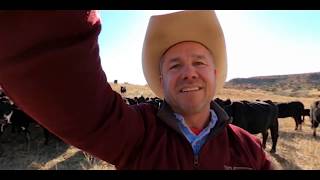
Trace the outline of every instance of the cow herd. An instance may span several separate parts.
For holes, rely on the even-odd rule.
[[[231,123],[242,128],[246,130],[252,134],[256,134],[261,133],[263,138],[262,144],[265,149],[268,135],[268,129],[271,133],[272,143],[272,148],[270,152],[274,153],[276,150],[277,141],[279,136],[279,127],[278,118],[282,118],[291,117],[295,120],[296,128],[295,126],[296,131],[300,125],[301,130],[302,118],[302,111],[304,110],[304,106],[301,102],[295,101],[297,102],[282,103],[272,102],[271,100],[263,101],[258,100],[254,101],[231,101],[230,99],[224,100],[217,98],[215,100],[227,113],[233,120]]]
[[[27,144],[29,143],[30,139],[30,134],[29,125],[32,123],[37,123],[33,119],[14,104],[8,97],[3,94],[5,93],[0,92],[0,127],[1,125],[0,134],[0,139],[2,135],[2,134],[9,129],[13,133],[18,133],[23,134],[24,137]],[[48,144],[49,136],[50,135],[51,135],[47,129],[43,128],[44,139],[44,144]],[[40,126],[39,124],[36,125]]]
[[[262,101],[258,100],[254,101],[231,101],[230,99],[224,100],[217,98],[213,101],[220,105],[231,118],[232,122],[231,123],[244,129],[253,134],[261,133],[263,138],[262,143],[265,149],[268,136],[268,130],[270,130],[272,140],[272,144],[271,153],[276,153],[276,148],[277,142],[279,135],[279,125],[278,118],[285,118],[290,117],[294,120],[295,124],[295,130],[302,130],[302,123],[304,122],[305,116],[310,116],[311,121],[314,132],[314,136],[316,136],[316,127],[318,127],[320,122],[320,101],[313,106],[318,108],[305,109],[304,105],[301,101],[283,102],[274,102],[270,100]],[[159,108],[164,101],[156,97],[152,98],[140,96],[132,98],[125,97],[123,98],[126,103],[130,105],[138,104],[143,103],[149,103],[154,105]],[[313,117],[310,113],[314,113]]]
[[[286,102],[274,102],[270,100],[262,101],[258,100],[254,101],[248,101],[244,100],[240,101],[224,100],[217,98],[212,101],[212,105],[216,103],[230,116],[232,120],[231,123],[244,129],[253,134],[262,133],[262,144],[265,149],[268,136],[268,130],[270,130],[272,142],[272,147],[270,152],[274,153],[276,150],[277,141],[279,136],[279,127],[278,118],[282,118],[293,117],[295,124],[295,130],[302,130],[302,123],[304,122],[305,116],[310,116],[311,126],[313,129],[313,136],[316,136],[316,129],[320,123],[320,101],[316,101],[311,105],[310,109],[305,109],[304,104],[298,101]],[[11,126],[11,132],[17,131],[22,132],[25,136],[27,144],[30,139],[30,133],[28,127],[30,123],[35,123],[35,121],[20,109],[7,97],[0,91],[0,139],[3,132]],[[143,103],[148,103],[153,105],[157,108],[160,108],[163,100],[157,97],[145,97],[143,96],[131,98],[126,97],[123,95],[123,101],[129,105],[133,105]],[[44,143],[48,143],[49,132],[44,128],[43,128],[45,140]],[[121,86],[121,94],[126,93],[126,88]]]

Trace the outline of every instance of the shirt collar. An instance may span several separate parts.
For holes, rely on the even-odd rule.
[[[210,109],[210,120],[207,126],[205,127],[204,128],[200,134],[199,134],[200,136],[203,132],[204,131],[208,131],[214,127],[218,119],[216,114],[213,109]],[[178,113],[174,113],[175,117],[179,124],[183,125],[185,128],[186,126],[190,133],[191,132],[192,132],[186,123],[183,116],[182,115]],[[179,126],[182,131],[183,129]]]

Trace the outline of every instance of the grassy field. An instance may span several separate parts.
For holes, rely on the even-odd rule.
[[[48,145],[43,145],[44,138],[42,133],[42,129],[35,125],[30,126],[31,136],[31,141],[28,147],[25,143],[23,134],[11,133],[9,129],[0,137],[0,170],[5,170],[9,169],[14,170],[18,169],[45,170],[112,170],[116,168],[112,165],[94,158],[74,147],[66,144],[57,138],[51,137]],[[269,135],[266,151],[274,163],[278,169],[295,170],[301,169],[306,170],[320,169],[320,141],[320,137],[313,138],[309,118],[307,117],[301,131],[294,131],[295,124],[293,118],[285,118],[279,119],[279,130],[280,128],[277,150],[277,154],[269,154],[271,147],[271,140]],[[317,99],[311,98],[297,98],[284,96],[274,95],[268,92],[258,90],[242,91],[234,89],[224,89],[215,96],[224,99],[229,98],[233,100],[257,100],[255,99],[265,100],[269,99],[278,102],[286,102],[296,100],[303,102],[305,107],[309,108],[311,103]],[[125,84],[127,90],[126,97],[132,97],[142,95],[146,97],[154,97],[154,95],[147,86],[140,86]],[[116,91],[120,92],[120,85],[116,84],[112,84],[112,88]],[[261,137],[261,135],[256,136]]]

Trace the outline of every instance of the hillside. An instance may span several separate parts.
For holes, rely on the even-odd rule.
[[[315,73],[309,73],[301,74],[285,75],[263,76],[247,78],[238,78],[232,79],[225,84],[225,88],[235,88],[244,90],[249,89],[259,89],[267,91],[270,91],[275,94],[296,97],[320,97],[320,72]]]

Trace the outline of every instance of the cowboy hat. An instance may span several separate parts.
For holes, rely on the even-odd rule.
[[[223,32],[214,11],[210,10],[199,10],[195,11],[192,10],[188,11],[183,11],[162,15],[151,16],[149,22],[144,41],[142,53],[142,67],[145,78],[150,88],[158,97],[163,98],[163,92],[160,81],[160,59],[164,52],[171,46],[184,41],[192,41],[197,42],[207,47],[213,55],[213,60],[217,70],[216,75],[216,92],[222,88],[226,79],[227,69],[227,57],[224,37]]]

